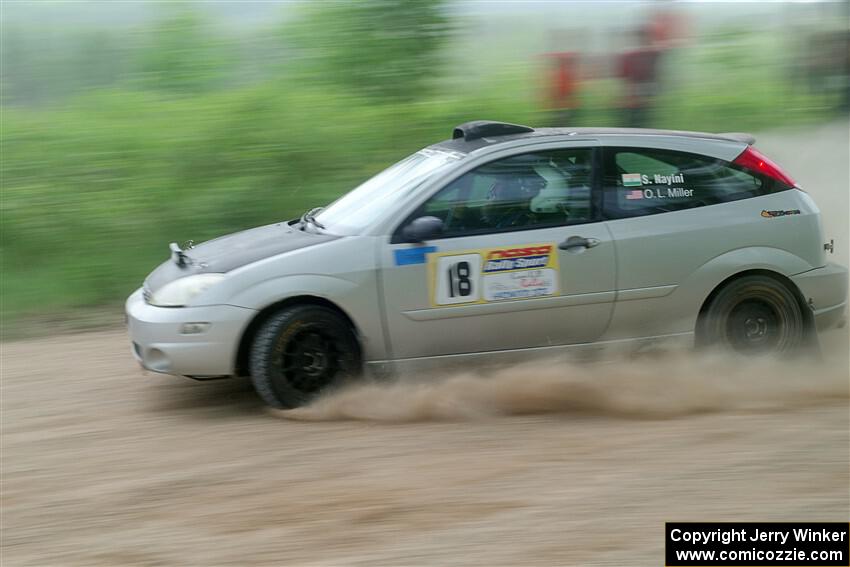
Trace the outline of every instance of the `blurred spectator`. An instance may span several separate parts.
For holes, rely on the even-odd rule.
[[[549,126],[568,126],[576,122],[580,106],[579,95],[580,85],[580,53],[576,51],[553,51],[545,54],[546,90],[547,104],[549,111]],[[555,49],[561,47],[559,37],[572,37],[570,33],[566,32],[560,33],[556,32],[552,34],[553,42]]]
[[[647,26],[651,44],[659,50],[665,50],[683,46],[686,42],[689,30],[689,25],[684,13],[674,10],[670,4],[664,3],[655,8],[650,14]]]
[[[659,88],[659,71],[661,55],[661,50],[654,46],[651,28],[647,26],[641,26],[636,33],[638,48],[621,53],[618,68],[618,75],[623,81],[623,95],[621,105],[623,112],[623,124],[628,127],[639,128],[648,126],[651,121],[651,116]]]
[[[810,94],[821,96],[834,96],[835,104],[840,110],[850,110],[850,34],[847,30],[839,31],[828,30],[814,32],[809,35],[803,58],[803,67],[804,79]]]
[[[840,74],[839,77],[841,91],[840,109],[844,111],[850,111],[850,30],[844,30],[840,35],[837,44],[838,54],[838,63],[837,68]]]

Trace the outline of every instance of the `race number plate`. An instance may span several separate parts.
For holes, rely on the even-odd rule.
[[[557,248],[552,242],[511,247],[503,247],[430,254],[428,258],[431,306],[449,306],[551,296],[560,294]]]

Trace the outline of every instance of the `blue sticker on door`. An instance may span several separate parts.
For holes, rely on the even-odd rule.
[[[394,252],[396,266],[400,266],[420,264],[425,264],[427,254],[437,252],[437,246],[419,246],[417,247],[402,249],[396,249]]]

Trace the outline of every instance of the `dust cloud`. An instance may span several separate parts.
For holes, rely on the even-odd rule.
[[[624,357],[602,363],[537,362],[512,366],[490,371],[473,371],[443,375],[402,377],[393,383],[368,382],[346,388],[321,398],[309,406],[292,410],[269,410],[278,416],[293,420],[316,421],[352,420],[394,422],[473,420],[499,416],[556,413],[595,415],[633,419],[657,419],[718,411],[770,411],[831,403],[846,403],[850,393],[846,353],[846,333],[837,332],[829,335],[824,360],[802,359],[785,360],[744,358],[721,353],[703,354],[686,351],[673,351],[635,357]],[[844,349],[831,346],[844,342]]]

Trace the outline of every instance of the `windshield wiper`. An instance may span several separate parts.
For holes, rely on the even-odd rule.
[[[315,207],[305,212],[300,218],[300,226],[302,230],[307,223],[313,224],[315,226],[320,229],[325,229],[324,225],[315,219],[315,215],[325,207]]]

